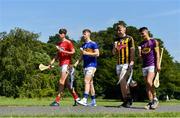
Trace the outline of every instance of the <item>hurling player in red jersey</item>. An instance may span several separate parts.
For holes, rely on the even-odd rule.
[[[51,60],[53,61],[51,61],[49,66],[50,66],[56,61],[54,60],[58,60],[59,62],[60,70],[60,74],[61,76],[59,80],[59,86],[58,95],[56,97],[55,101],[50,104],[52,106],[59,106],[60,101],[62,96],[62,94],[64,90],[64,88],[65,84],[71,93],[75,101],[79,100],[79,98],[75,91],[74,91],[73,87],[70,86],[70,83],[68,79],[67,80],[68,72],[69,72],[68,69],[70,68],[71,60],[72,55],[75,53],[75,50],[73,45],[71,41],[66,38],[67,30],[65,29],[60,29],[59,32],[59,37],[61,40],[62,41],[58,42],[56,46],[58,50],[57,56],[56,57]]]

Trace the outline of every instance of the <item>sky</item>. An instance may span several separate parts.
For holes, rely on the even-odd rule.
[[[101,30],[106,30],[107,27],[112,27],[112,25],[120,20],[125,21],[128,26],[134,26],[138,28],[145,26],[149,29],[155,38],[159,38],[163,41],[166,48],[174,59],[180,62],[180,0],[0,0],[0,32],[4,31],[8,32],[16,27],[22,28],[29,31],[40,34],[39,40],[43,42],[47,42],[49,37],[58,33],[59,28],[67,28],[69,37],[75,40],[79,40],[83,29],[88,28],[92,30],[97,32]]]

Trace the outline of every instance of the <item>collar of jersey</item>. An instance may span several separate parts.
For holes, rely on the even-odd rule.
[[[91,40],[87,41],[84,43],[88,43],[93,41]]]

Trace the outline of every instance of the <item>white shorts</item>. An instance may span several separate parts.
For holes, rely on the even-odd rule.
[[[148,76],[146,75],[150,72],[155,72],[155,66],[147,66],[149,67],[142,68],[143,76]]]
[[[60,66],[60,71],[63,72],[67,72],[68,70],[68,65],[67,64],[63,64],[65,65]]]
[[[121,65],[116,65],[116,73],[118,76],[122,73],[126,73],[128,68],[128,64],[119,64]]]
[[[86,67],[88,68],[84,68],[84,73],[85,77],[86,75],[94,77],[94,72],[95,74],[96,68],[94,67]]]
[[[126,81],[127,77],[128,65],[129,64],[119,64],[121,65],[116,65],[116,73],[118,77],[120,82],[125,79]]]

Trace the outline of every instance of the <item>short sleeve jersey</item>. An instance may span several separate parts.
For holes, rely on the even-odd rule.
[[[139,46],[141,47],[141,53],[143,61],[143,67],[154,66],[155,66],[156,61],[156,57],[155,48],[159,47],[158,46],[158,44],[156,40],[154,39],[149,39],[151,40],[146,40],[142,42],[141,42]]]
[[[67,65],[71,64],[71,55],[67,54],[68,53],[58,52],[59,65],[61,66],[65,64],[69,64]],[[74,47],[71,41],[67,40],[69,41],[62,41],[57,43],[57,47],[58,46],[65,51],[71,51],[75,48]]]
[[[117,46],[121,47],[120,50],[119,52],[118,50],[118,55],[117,64],[129,64],[130,62],[130,50],[131,48],[135,48],[134,43],[134,41],[132,37],[128,35],[125,35],[127,36],[120,38],[122,37],[116,38],[117,44]]]
[[[84,68],[91,67],[97,67],[97,57],[95,57],[87,55],[83,55],[83,63],[84,61],[83,66]],[[96,43],[92,41],[88,41],[90,42],[85,42],[81,47],[82,49],[88,52],[94,52],[95,49],[98,49],[98,47],[97,43]]]

